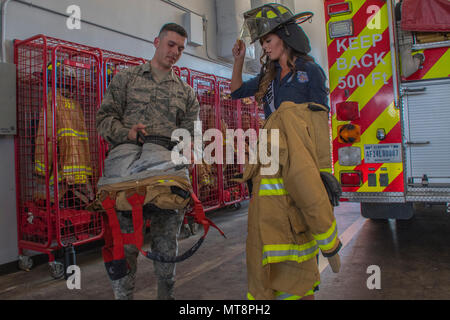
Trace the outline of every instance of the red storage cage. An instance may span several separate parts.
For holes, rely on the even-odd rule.
[[[235,134],[238,129],[242,129],[241,122],[241,113],[239,100],[231,100],[231,81],[222,78],[217,83],[219,91],[219,107],[220,127],[223,137],[223,151],[224,159],[222,167],[222,171],[223,205],[229,205],[238,203],[243,200],[244,193],[243,184],[237,183],[231,180],[238,174],[243,172],[244,156],[245,149]],[[238,151],[241,151],[241,157],[238,158]]]
[[[193,185],[194,191],[203,205],[206,211],[217,209],[221,206],[222,196],[222,175],[220,174],[221,164],[208,164],[204,162],[201,164],[197,164],[193,172]],[[192,86],[197,95],[200,106],[200,119],[202,123],[202,135],[209,129],[214,129],[218,128],[218,98],[215,80],[213,76],[194,75],[191,70],[190,78]],[[212,141],[203,141],[203,151],[207,148],[212,148],[216,142],[214,138]],[[211,156],[215,156],[214,151]]]
[[[254,129],[258,135],[259,133],[259,129],[262,128],[264,120],[264,113],[262,109],[258,105],[253,97],[243,98],[243,99],[239,100],[241,117],[241,127],[245,132],[249,129]],[[244,185],[243,195],[244,199],[249,199],[250,196],[248,190],[247,185]],[[245,140],[245,146],[246,152],[249,151],[250,146],[249,144],[250,140]]]
[[[17,134],[15,138],[16,180],[19,262],[24,269],[29,269],[31,259],[24,255],[24,249],[48,254],[52,276],[59,277],[65,273],[61,263],[55,261],[54,251],[63,248],[70,248],[72,253],[75,246],[102,238],[104,232],[101,213],[85,210],[95,199],[97,181],[100,174],[100,145],[95,123],[95,115],[100,103],[101,93],[100,73],[101,65],[101,53],[98,49],[40,35],[32,38],[14,43],[15,62],[17,69]]]
[[[102,98],[113,76],[119,72],[132,66],[146,63],[146,59],[131,56],[106,50],[102,50],[103,61],[102,62]]]
[[[178,69],[180,70],[180,71],[179,75],[181,79],[187,83],[192,86],[191,81],[191,73],[190,69],[183,67]]]
[[[117,73],[130,67],[146,63],[146,59],[135,57],[113,52],[112,51],[102,50],[103,61],[102,62],[102,92],[101,97],[102,99],[112,79]],[[108,149],[108,144],[104,139],[100,137],[101,143],[101,173],[103,169],[104,160],[106,156]]]

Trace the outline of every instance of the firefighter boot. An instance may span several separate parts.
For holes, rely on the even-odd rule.
[[[158,278],[157,298],[159,300],[175,300],[174,295],[174,287],[175,281],[172,279],[168,279],[160,278],[159,280]]]
[[[128,272],[126,276],[118,280],[112,281],[112,285],[114,294],[116,300],[133,300],[134,296],[135,280],[136,279],[137,265],[138,249],[133,245],[124,245],[124,250],[128,268]]]
[[[134,277],[129,274],[126,275],[126,276],[120,279],[111,281],[113,290],[114,296],[116,300],[133,300],[134,296],[133,297],[134,285]]]

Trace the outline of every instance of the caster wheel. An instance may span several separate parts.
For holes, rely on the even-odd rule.
[[[228,207],[232,210],[236,211],[240,209],[241,207],[241,203],[235,203],[231,205]]]
[[[64,267],[62,263],[55,261],[51,262],[49,262],[49,269],[51,276],[55,279],[59,279],[63,277],[64,275]]]
[[[20,255],[19,257],[18,266],[20,270],[29,271],[30,271],[33,266],[33,260],[30,258],[32,257]]]

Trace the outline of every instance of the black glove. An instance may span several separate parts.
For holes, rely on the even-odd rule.
[[[339,205],[339,200],[342,194],[342,189],[337,179],[331,174],[327,172],[320,172],[320,174],[321,178],[329,197],[331,205],[334,207]]]

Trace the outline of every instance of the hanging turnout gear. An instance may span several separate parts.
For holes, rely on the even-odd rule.
[[[313,12],[303,12],[295,15],[286,7],[282,5],[273,3],[274,4],[267,4],[248,11],[244,13],[244,23],[242,29],[242,38],[250,38],[250,43],[252,43],[266,35],[273,32],[279,36],[290,46],[298,52],[306,54],[311,50],[308,39],[302,28],[298,25],[308,20],[313,16]]]
[[[105,230],[105,245],[103,249],[103,256],[106,269],[111,280],[118,280],[127,275],[128,269],[123,245],[130,244],[135,245],[140,252],[147,258],[164,263],[175,263],[183,261],[193,255],[199,248],[206,237],[210,226],[214,227],[225,237],[224,233],[209,219],[205,215],[202,205],[192,190],[186,166],[182,165],[175,165],[171,160],[171,150],[175,144],[169,138],[157,136],[145,136],[139,135],[137,139],[145,142],[137,144],[129,143],[119,145],[110,151],[106,160],[104,172],[98,183],[98,190],[96,205],[101,207],[106,213]],[[196,223],[203,225],[204,235],[188,250],[179,256],[169,256],[161,252],[143,251],[143,228],[144,224],[143,209],[146,204],[152,204],[161,209],[184,210],[192,199],[193,209],[189,216],[193,216]],[[132,211],[133,233],[122,233],[116,211]]]
[[[339,271],[339,258],[335,257],[342,245],[339,239],[336,222],[327,191],[328,180],[324,183],[322,170],[330,166],[330,143],[328,131],[323,129],[328,123],[328,108],[323,105],[306,103],[297,104],[286,100],[267,120],[263,128],[268,131],[267,137],[272,137],[272,129],[280,134],[274,141],[268,138],[267,149],[271,148],[272,143],[276,143],[279,148],[278,170],[266,173],[264,169],[270,165],[260,163],[247,165],[240,183],[252,179],[253,189],[248,215],[248,235],[246,244],[247,260],[248,299],[298,299],[312,294],[320,281],[320,277],[316,257],[320,250],[325,258],[333,257],[333,272]]]
[[[47,73],[38,75],[48,82],[48,89],[52,88],[52,79],[55,78],[54,96],[55,102],[50,90],[47,94],[47,106],[40,111],[39,121],[34,153],[34,171],[40,177],[50,176],[50,182],[52,190],[55,183],[55,178],[53,172],[56,157],[58,165],[58,182],[66,181],[68,185],[82,184],[89,186],[89,177],[94,174],[91,162],[91,154],[89,144],[89,133],[87,129],[83,107],[75,98],[73,92],[78,79],[76,69],[58,60],[55,68],[53,63],[47,64]],[[37,199],[46,199],[45,192],[39,180],[34,196]],[[54,158],[52,142],[55,138],[58,142],[57,154]],[[60,198],[65,192],[64,186],[60,186]],[[56,127],[56,136],[53,136],[53,127]],[[47,147],[44,140],[47,139]]]

